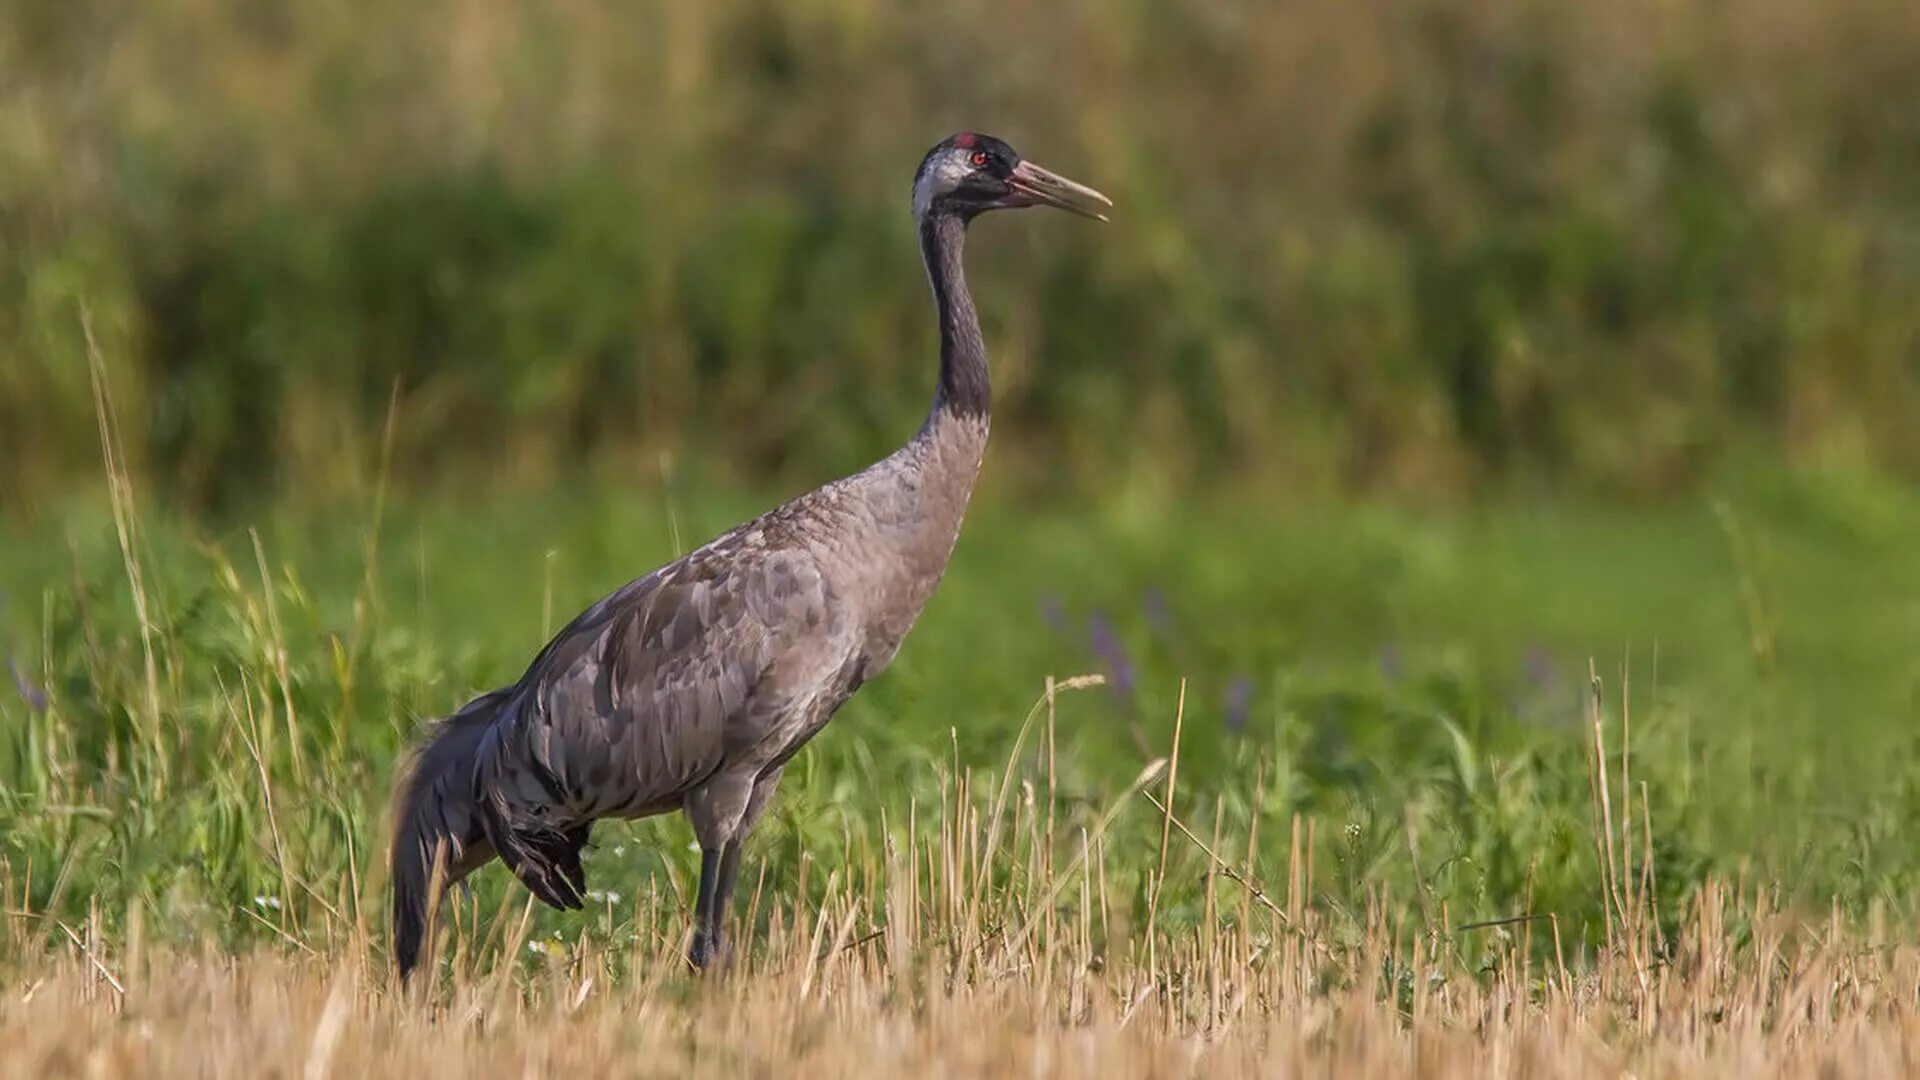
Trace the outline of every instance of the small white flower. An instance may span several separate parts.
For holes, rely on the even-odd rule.
[[[267,895],[256,895],[253,899],[254,905],[264,908],[268,908],[276,911],[281,909],[282,905],[278,897]]]

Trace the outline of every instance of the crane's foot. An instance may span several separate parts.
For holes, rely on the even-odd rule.
[[[730,954],[730,945],[723,932],[700,928],[695,930],[688,952],[688,961],[691,967],[698,971],[718,971],[726,967]]]

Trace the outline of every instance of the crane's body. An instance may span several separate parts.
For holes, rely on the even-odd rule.
[[[685,811],[704,855],[690,958],[698,967],[715,955],[743,841],[765,809],[787,762],[858,688],[887,667],[937,585],[954,548],[988,440],[990,396],[985,350],[960,263],[966,225],[985,209],[1048,204],[1095,216],[1083,203],[1105,197],[1025,163],[995,139],[959,134],[929,152],[916,179],[914,204],[928,276],[941,317],[941,369],[933,406],[919,431],[899,450],[858,473],[800,496],[607,595],[559,631],[515,684],[481,696],[439,725],[401,789],[393,851],[395,952],[403,974],[419,960],[435,859],[454,882],[498,856],[545,902],[564,909],[581,907],[585,888],[580,852],[595,821]]]

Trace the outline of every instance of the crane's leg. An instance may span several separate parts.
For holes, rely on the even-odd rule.
[[[702,849],[702,870],[696,898],[694,931],[688,954],[689,963],[699,970],[726,959],[727,947],[724,926],[731,896],[737,881],[743,841],[762,816],[778,784],[784,765],[757,775],[751,772],[718,777],[688,799],[686,807]]]
[[[720,859],[711,927],[712,956],[724,965],[730,951],[726,926],[731,901],[737,882],[744,842],[764,813],[776,789],[783,770],[784,764],[761,776],[756,782],[734,836],[725,846]]]
[[[702,868],[695,904],[693,933],[688,952],[689,963],[696,969],[705,969],[720,951],[720,922],[724,902],[721,890],[721,868],[725,850],[736,837],[752,796],[757,773],[747,768],[720,774],[689,795],[684,805],[702,851]]]
[[[742,842],[737,837],[719,848],[705,848],[702,852],[702,868],[696,896],[693,937],[689,949],[688,961],[694,968],[703,970],[716,963],[725,966],[729,949],[724,923],[729,899],[737,878]]]
[[[717,926],[718,888],[723,877],[724,853],[726,847],[703,847],[702,862],[696,897],[693,938],[689,950],[689,962],[697,969],[704,969],[716,953],[719,945]]]

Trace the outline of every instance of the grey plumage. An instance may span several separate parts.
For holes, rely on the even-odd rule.
[[[990,398],[984,344],[962,271],[961,251],[968,222],[983,210],[1045,204],[1091,213],[1084,203],[1105,197],[1041,170],[990,137],[962,134],[933,148],[916,176],[915,203],[927,272],[941,319],[940,376],[932,409],[912,440],[866,470],[802,495],[610,594],[562,628],[516,683],[477,698],[434,729],[400,788],[392,853],[395,958],[404,975],[419,961],[435,858],[443,856],[446,881],[456,881],[498,855],[538,897],[559,908],[581,907],[585,885],[580,853],[596,820],[685,811],[704,854],[690,959],[702,966],[715,952],[743,841],[767,806],[786,763],[858,688],[887,667],[941,577],[953,549],[988,439]]]

